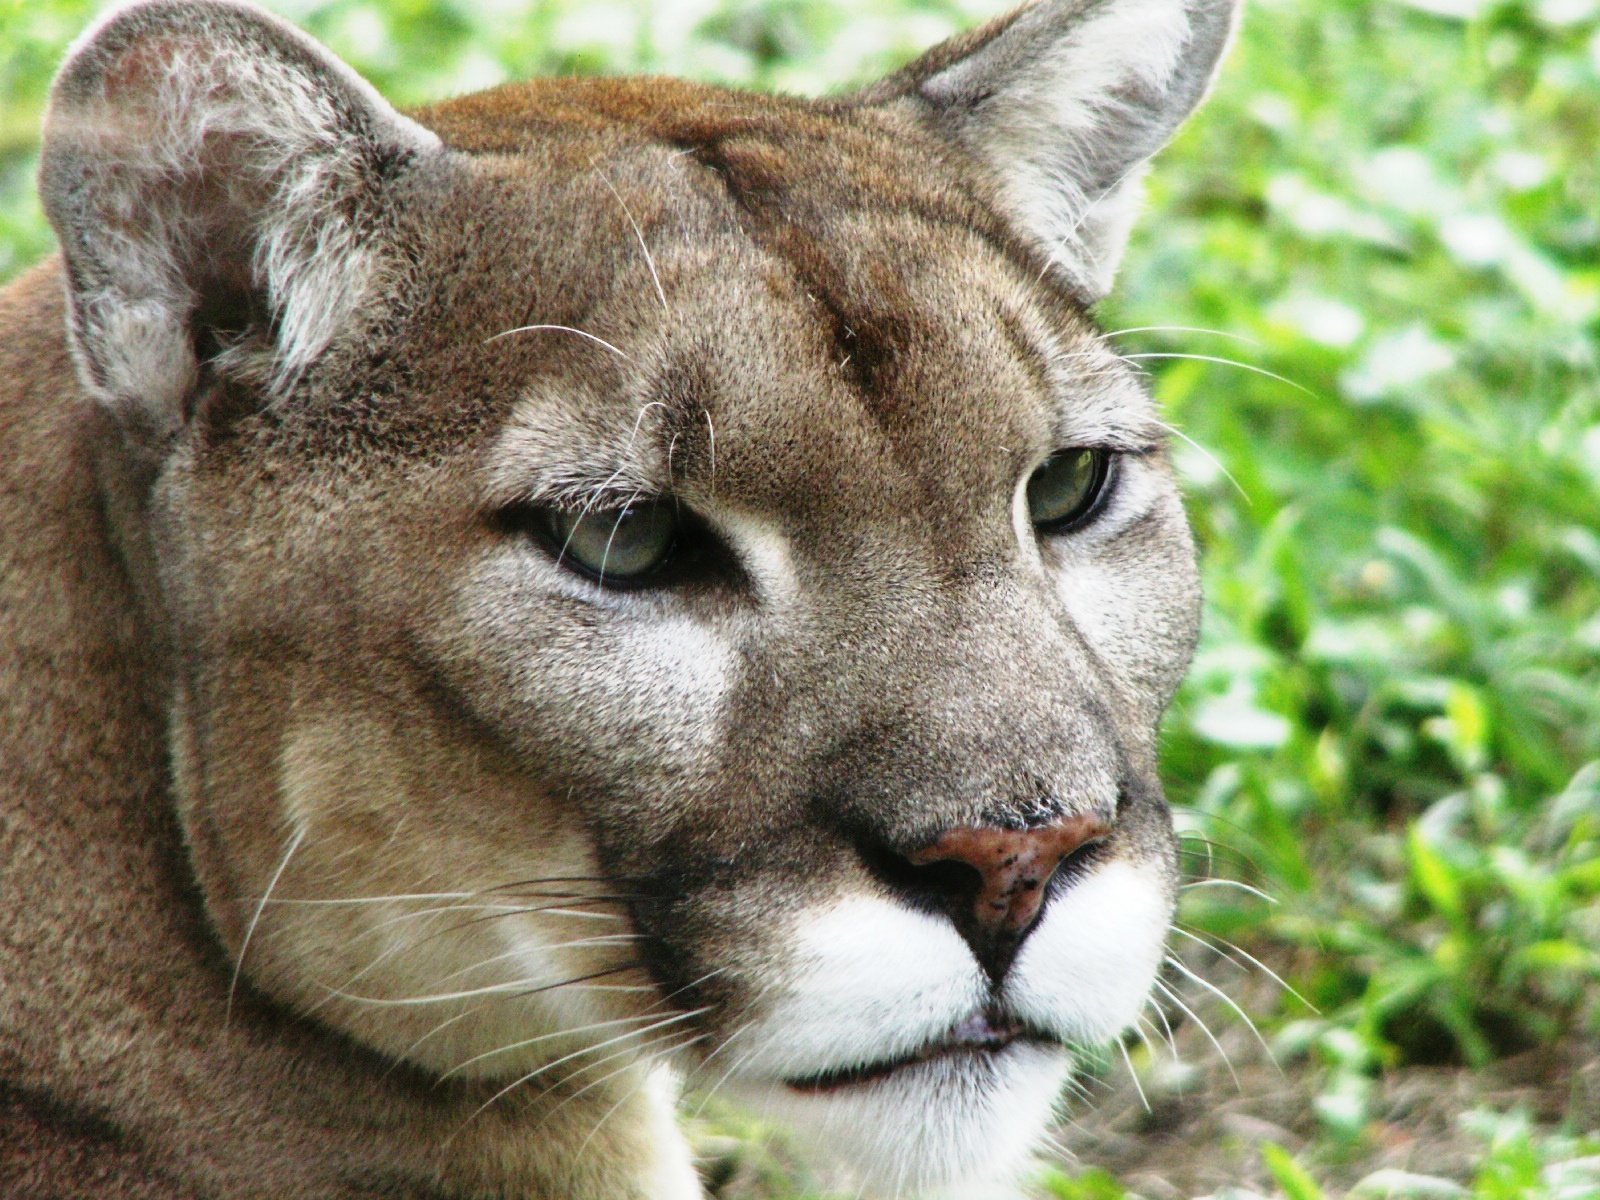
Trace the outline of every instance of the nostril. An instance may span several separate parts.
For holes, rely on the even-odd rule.
[[[982,873],[976,866],[950,858],[920,864],[877,840],[863,840],[859,846],[859,853],[869,871],[883,883],[920,906],[936,910],[948,910],[953,899],[967,905],[981,890],[984,882]]]

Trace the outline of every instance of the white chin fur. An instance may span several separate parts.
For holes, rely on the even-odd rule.
[[[821,1091],[798,1091],[781,1082],[909,1056],[994,1001],[987,979],[949,921],[883,899],[858,897],[840,902],[800,922],[791,967],[766,1013],[720,1053],[738,1065],[726,1087],[758,1112],[781,1121],[820,1156],[845,1163],[865,1196],[987,1196],[984,1186],[1013,1178],[1047,1128],[1072,1064],[1070,1053],[1057,1046],[1022,1040],[993,1055],[971,1052],[943,1055],[870,1081]],[[1098,868],[1057,895],[1024,945],[999,997],[1010,1015],[1070,1043],[1107,1042],[1131,1023],[1144,1003],[1161,960],[1171,909],[1170,893],[1159,867],[1115,861]]]
[[[1054,1104],[1071,1072],[1072,1057],[1062,1048],[1037,1043],[1016,1043],[997,1054],[948,1056],[900,1070],[881,1080],[822,1093],[801,1093],[780,1084],[737,1083],[730,1093],[758,1113],[787,1125],[797,1143],[815,1159],[842,1163],[852,1176],[839,1183],[869,1197],[946,1196],[963,1200],[1014,1194],[1005,1185],[1015,1178],[1051,1122]]]

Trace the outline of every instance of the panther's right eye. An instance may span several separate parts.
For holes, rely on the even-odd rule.
[[[681,522],[677,504],[670,499],[642,498],[621,506],[602,509],[571,509],[551,507],[519,507],[506,512],[502,518],[511,527],[542,542],[559,563],[606,586],[626,588],[651,584],[673,556],[678,545]]]

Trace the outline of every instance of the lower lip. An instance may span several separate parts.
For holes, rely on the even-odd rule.
[[[790,1090],[803,1095],[824,1095],[873,1084],[908,1070],[935,1062],[963,1059],[973,1062],[989,1061],[1016,1042],[1041,1043],[1044,1039],[1011,1025],[991,1025],[985,1018],[975,1018],[964,1022],[946,1039],[904,1058],[830,1073],[798,1081],[784,1081]]]

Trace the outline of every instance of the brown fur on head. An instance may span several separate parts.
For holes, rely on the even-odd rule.
[[[9,927],[0,944],[0,1164],[14,1161],[30,1195],[693,1197],[699,1189],[672,1121],[670,1067],[791,1121],[875,1194],[923,1193],[1006,1178],[1029,1151],[1071,1064],[1065,1046],[1112,1037],[1137,1013],[1158,963],[1173,892],[1172,830],[1154,771],[1155,726],[1191,654],[1198,612],[1193,553],[1151,402],[1086,314],[1115,270],[1144,162],[1200,98],[1229,36],[1232,0],[1048,0],[991,23],[852,98],[801,102],[652,79],[519,84],[401,116],[327,53],[276,19],[236,3],[158,0],[113,12],[77,44],[52,95],[40,184],[64,254],[0,298],[0,519],[6,531],[0,634]]]

